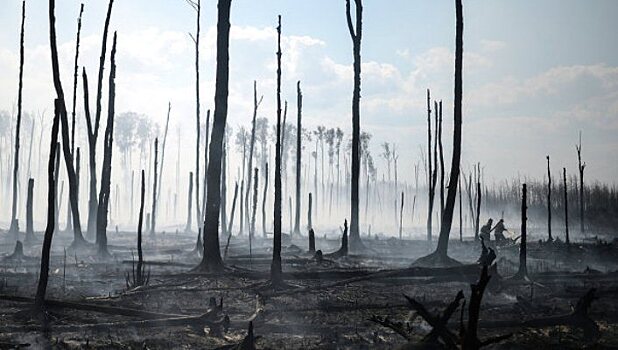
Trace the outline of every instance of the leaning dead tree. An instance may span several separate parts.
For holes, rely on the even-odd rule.
[[[419,259],[417,262],[423,264],[453,265],[458,263],[454,260],[448,257],[447,253],[457,191],[457,186],[460,170],[462,135],[462,114],[463,80],[462,72],[463,66],[463,9],[462,0],[456,0],[456,39],[455,62],[454,106],[453,152],[452,156],[450,176],[445,208],[441,220],[440,233],[437,247],[435,252],[425,257]]]
[[[89,172],[90,176],[89,191],[89,197],[88,234],[88,238],[93,238],[98,229],[98,222],[97,218],[98,212],[97,186],[96,165],[96,148],[99,131],[101,114],[101,107],[103,76],[106,53],[107,37],[112,8],[114,0],[110,0],[104,25],[102,42],[97,83],[96,107],[94,125],[90,117],[89,105],[87,87],[87,79],[85,67],[83,69],[84,93],[84,104],[88,137],[89,149]]]
[[[23,80],[24,52],[24,38],[25,16],[25,0],[22,3],[22,15],[20,41],[20,61],[18,90],[17,113],[17,118],[15,130],[15,151],[13,159],[14,163],[13,172],[12,197],[11,218],[11,222],[9,231],[12,232],[17,240],[19,239],[19,228],[17,216],[17,204],[18,182],[19,155],[20,145],[20,131],[22,112],[22,102]]]
[[[107,235],[108,213],[110,193],[113,143],[114,118],[115,108],[115,78],[116,66],[115,59],[117,35],[115,31],[112,44],[109,82],[108,115],[106,129],[104,134],[103,153],[103,159],[101,181],[101,185],[98,202],[97,221],[97,228],[96,243],[99,257],[106,258],[110,256],[107,247]]]
[[[273,243],[273,255],[270,273],[271,281],[273,285],[277,285],[281,284],[283,280],[281,258],[281,219],[282,204],[281,181],[281,91],[281,59],[282,55],[281,48],[281,15],[278,16],[277,37],[277,81],[277,116],[276,135],[275,158],[275,179],[274,220]]]
[[[138,255],[137,268],[132,264],[132,275],[126,274],[126,282],[127,288],[132,288],[148,284],[150,274],[145,274],[145,268],[142,249],[142,234],[143,216],[145,197],[145,174],[143,168],[141,171],[141,185],[140,208],[138,221],[137,242],[137,249]]]
[[[49,274],[49,266],[51,246],[55,224],[55,203],[56,189],[54,185],[57,174],[54,164],[57,153],[58,142],[57,142],[59,126],[60,112],[60,102],[57,98],[55,101],[55,111],[51,134],[50,148],[48,164],[48,184],[47,207],[47,221],[42,248],[40,270],[37,289],[35,297],[34,312],[41,314],[44,312],[46,291]],[[55,18],[54,14],[55,0],[49,0],[50,36],[55,39]]]
[[[354,62],[353,66],[354,74],[354,86],[352,102],[352,149],[351,198],[350,242],[351,251],[360,250],[364,248],[360,236],[359,199],[360,156],[360,115],[361,81],[361,51],[362,29],[362,0],[354,0],[355,4],[356,26],[352,21],[350,0],[346,0],[346,16],[348,29],[353,43],[353,52]]]
[[[162,176],[164,168],[164,164],[166,144],[167,136],[168,132],[170,115],[171,111],[171,102],[168,102],[168,106],[167,115],[164,133],[161,154],[161,160],[158,172],[158,181],[156,178],[157,170],[155,166],[155,181],[159,185],[155,186],[156,200],[158,202],[160,198],[161,188],[163,183],[162,180]],[[154,222],[156,217],[157,212],[153,209],[152,215],[152,219],[153,223],[151,226],[151,233],[155,234],[154,226]]]
[[[299,235],[301,234],[300,230],[301,196],[301,167],[302,141],[302,93],[300,85],[300,80],[297,83],[297,120],[296,153],[296,181],[295,204],[295,209],[294,234]]]
[[[584,161],[582,164],[581,154],[582,146],[581,135],[581,131],[579,134],[579,143],[576,147],[577,154],[578,160],[579,182],[579,203],[580,225],[580,232],[583,237],[585,232],[584,217],[584,202],[585,204],[584,197],[585,192],[584,183],[584,172],[586,164]]]
[[[51,28],[55,23],[52,5],[55,5],[50,2],[50,42],[53,79],[59,105],[59,109],[62,134],[62,148],[67,172],[69,181],[69,195],[71,206],[73,223],[74,237],[72,246],[77,247],[83,245],[85,241],[82,235],[78,203],[78,187],[77,178],[74,166],[74,160],[70,148],[69,126],[65,101],[65,97],[60,78],[59,64],[55,28]]]
[[[215,103],[213,127],[209,149],[209,158],[207,184],[208,188],[206,210],[204,221],[204,253],[201,262],[196,269],[201,271],[216,272],[222,271],[224,267],[220,252],[219,235],[219,220],[221,200],[221,161],[228,106],[229,80],[229,45],[231,0],[218,0],[217,38]]]
[[[548,217],[547,215],[548,221],[548,242],[552,242],[553,241],[552,232],[552,225],[551,227],[552,221],[551,204],[552,182],[551,178],[550,161],[550,156],[548,155],[546,156],[547,162],[547,168],[548,182],[547,187],[548,185],[547,192],[547,205]]]

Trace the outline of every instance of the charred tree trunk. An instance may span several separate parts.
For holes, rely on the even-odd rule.
[[[265,163],[264,182],[264,189],[262,201],[262,223],[263,237],[267,237],[267,231],[266,216],[267,218],[266,207],[267,196],[269,173],[269,167],[268,162]]]
[[[218,0],[217,40],[217,52],[215,98],[215,106],[212,135],[209,147],[208,182],[207,203],[204,224],[204,252],[202,261],[198,267],[201,271],[219,272],[223,270],[224,265],[221,257],[219,239],[219,220],[221,200],[220,194],[221,186],[221,163],[222,152],[228,108],[229,78],[229,49],[230,15],[231,0]]]
[[[309,193],[308,200],[308,207],[307,216],[308,224],[307,226],[308,230],[313,230],[312,221],[312,193]]]
[[[242,235],[244,230],[244,220],[245,222],[244,215],[244,206],[241,202],[240,206],[239,229],[239,235]],[[241,188],[240,192],[241,200],[242,201],[243,195],[245,191],[244,186],[244,174],[241,181]]]
[[[445,201],[444,192],[445,187],[444,182],[445,175],[444,162],[444,156],[442,138],[443,123],[442,114],[442,100],[437,105],[436,113],[438,117],[438,121],[437,130],[438,134],[437,136],[438,148],[440,167],[440,218],[442,219],[444,212],[445,206],[444,199]]]
[[[156,223],[156,209],[157,197],[158,163],[158,138],[155,138],[154,147],[154,167],[153,190],[152,205],[151,214],[150,235],[151,237],[155,235]]]
[[[460,176],[458,180],[459,194],[459,230],[460,242],[463,242],[463,218],[462,199],[462,191],[461,178]]]
[[[191,232],[192,212],[192,203],[193,181],[193,172],[190,172],[189,183],[187,207],[188,207],[187,214],[187,219],[185,227],[185,232]]]
[[[257,93],[257,83],[258,82],[254,81],[254,105],[252,121],[252,126],[250,142],[249,151],[249,157],[247,161],[248,165],[247,178],[247,189],[245,197],[244,206],[248,218],[249,212],[249,205],[251,182],[251,170],[253,167],[253,156],[255,143],[256,125],[257,112],[258,108],[262,101],[263,95],[258,102]],[[256,231],[252,230],[250,231],[253,233]],[[241,220],[245,220],[242,217]]]
[[[210,132],[210,109],[208,109],[207,114],[205,132],[204,161],[204,166],[206,170],[208,166],[208,152]],[[204,171],[203,182],[204,184],[202,194],[202,200],[201,213],[204,214],[205,212],[207,192],[207,180],[208,174],[207,170]]]
[[[527,267],[527,246],[526,248],[527,240],[527,185],[523,183],[522,188],[521,218],[521,237],[520,241],[519,262],[519,268],[516,277],[524,279],[527,279],[528,274]]]
[[[585,232],[584,211],[584,195],[585,191],[584,184],[584,170],[586,165],[584,161],[582,164],[581,153],[582,148],[581,137],[581,133],[580,131],[579,140],[579,144],[580,145],[576,146],[578,160],[579,182],[579,203],[580,225],[580,232],[583,237]]]
[[[55,16],[53,12],[54,1],[50,0],[50,41],[52,64],[52,70],[55,90],[57,95],[57,100],[60,116],[60,120],[62,127],[62,146],[69,183],[69,194],[71,206],[73,222],[74,238],[72,245],[76,247],[84,244],[85,242],[81,232],[81,228],[78,201],[77,179],[74,166],[73,158],[70,148],[69,127],[64,95],[60,77],[56,38],[55,27]]]
[[[250,235],[252,239],[255,235],[255,223],[257,207],[258,193],[258,172],[259,174],[258,168],[255,168],[254,173],[254,189],[253,194],[252,211],[251,218]]]
[[[229,225],[227,231],[228,235],[231,235],[233,227],[237,199],[238,193],[238,183],[236,180],[234,194],[231,211]]]
[[[476,197],[477,201],[476,205],[475,222],[475,240],[479,240],[480,220],[480,214],[482,197],[480,180],[479,179],[476,185],[477,185],[477,195]]]
[[[402,190],[401,197],[401,203],[399,219],[399,237],[400,241],[402,239],[403,225],[403,221],[404,203],[404,193]]]
[[[433,210],[435,191],[435,183],[434,174],[435,174],[433,161],[432,150],[433,149],[432,142],[431,119],[431,102],[430,91],[431,90],[427,89],[427,105],[428,145],[428,151],[427,155],[428,165],[428,205],[427,228],[427,240],[432,241],[433,220]]]
[[[563,168],[563,173],[564,195],[564,202],[565,224],[565,243],[570,244],[569,232],[569,228],[568,207],[568,200],[567,181],[566,168]]]
[[[356,26],[353,25],[350,7],[350,0],[346,0],[346,14],[347,24],[353,44],[353,52],[354,62],[353,66],[354,74],[354,86],[352,102],[352,159],[351,194],[351,212],[350,235],[351,250],[360,250],[364,248],[360,236],[359,199],[360,156],[360,109],[361,87],[361,51],[362,29],[362,0],[354,0],[356,12]]]
[[[138,222],[138,226],[137,249],[138,253],[137,272],[137,276],[136,281],[141,283],[138,285],[142,285],[144,281],[143,270],[143,264],[142,239],[142,233],[143,217],[145,197],[145,173],[143,169],[141,171],[141,180],[140,203],[140,208]]]
[[[301,165],[302,143],[302,93],[300,85],[300,80],[297,83],[297,128],[296,151],[296,185],[295,202],[296,206],[295,215],[294,230],[294,234],[299,235],[301,234],[300,227],[301,199]]]
[[[33,225],[33,199],[34,179],[30,178],[28,184],[27,200],[26,209],[26,232],[25,241],[26,243],[33,242],[35,239]]]
[[[313,229],[309,229],[308,237],[309,243],[309,252],[311,253],[315,253],[315,234]]]
[[[549,242],[553,241],[552,232],[552,222],[551,203],[552,183],[551,176],[550,163],[550,159],[549,154],[546,158],[547,160],[547,164],[548,184],[547,195],[548,225],[548,242]]]
[[[199,55],[200,31],[201,4],[200,0],[187,0],[189,4],[193,7],[196,12],[196,33],[195,37],[191,36],[195,45],[195,81],[196,103],[196,159],[195,182],[195,186],[196,220],[198,229],[202,227],[202,222],[203,218],[200,211],[200,195],[199,191],[200,173],[200,131],[201,127],[200,122],[200,88]],[[208,167],[207,163],[204,167]],[[220,192],[219,188],[216,192]]]
[[[101,180],[101,186],[99,194],[99,203],[97,215],[97,235],[96,243],[99,257],[106,258],[110,256],[107,247],[107,235],[106,231],[108,222],[108,212],[110,192],[113,143],[114,118],[115,108],[115,78],[116,66],[115,62],[116,46],[116,42],[117,36],[115,31],[112,45],[109,84],[108,113],[107,123],[104,137],[103,160]]]
[[[168,102],[168,108],[165,128],[162,147],[161,154],[161,161],[159,170],[158,175],[158,186],[156,189],[156,196],[157,202],[160,198],[161,188],[163,183],[162,180],[162,176],[164,168],[164,160],[168,130],[169,125],[169,121],[171,110],[171,102]],[[153,217],[156,217],[157,212],[153,210]],[[154,233],[154,229],[152,232]],[[156,170],[155,173],[156,175]],[[169,202],[169,197],[168,200]]]
[[[277,45],[278,49],[277,54],[277,118],[276,135],[275,158],[275,189],[274,212],[273,254],[270,275],[272,284],[275,285],[282,283],[283,278],[282,274],[281,253],[281,230],[282,220],[281,216],[282,206],[281,179],[281,91],[281,17],[279,14],[277,30],[278,38]]]
[[[85,109],[85,113],[87,124],[89,147],[90,184],[89,195],[88,237],[93,238],[98,231],[98,208],[96,166],[96,147],[100,122],[101,112],[101,103],[104,66],[106,54],[107,37],[112,8],[114,0],[110,0],[105,21],[103,33],[101,53],[99,61],[99,67],[97,85],[96,108],[94,126],[92,123],[90,116],[88,97],[87,78],[84,67],[83,70]]]
[[[220,208],[221,210],[220,214],[221,224],[221,232],[225,233],[228,224],[227,217],[227,155],[227,137],[224,137],[222,152],[222,156],[221,163],[222,161],[221,182],[221,204]]]
[[[55,100],[55,111],[51,134],[50,148],[48,164],[48,185],[47,208],[47,222],[42,247],[40,271],[34,306],[34,311],[40,314],[44,312],[44,305],[48,279],[49,273],[49,265],[51,246],[55,225],[55,198],[56,194],[55,179],[57,175],[54,164],[57,153],[58,142],[57,142],[59,127],[60,112],[59,107],[60,103],[58,99]],[[50,0],[49,4],[50,26],[50,34],[55,40],[55,30],[54,28],[55,20],[54,14],[55,0]]]
[[[19,231],[17,215],[17,204],[18,182],[19,155],[20,145],[20,131],[22,112],[22,102],[23,80],[24,52],[24,39],[25,17],[25,0],[22,3],[22,15],[20,39],[20,61],[19,76],[18,91],[17,112],[17,116],[15,136],[15,151],[13,159],[14,163],[13,172],[13,177],[11,217],[10,230],[18,241],[19,237]]]

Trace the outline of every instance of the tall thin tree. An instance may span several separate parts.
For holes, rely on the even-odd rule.
[[[586,163],[582,161],[581,155],[582,151],[582,134],[580,130],[579,137],[579,143],[576,147],[577,154],[578,160],[579,182],[579,203],[580,225],[580,234],[583,236],[585,232],[585,228],[584,215],[585,211],[584,202],[585,204],[584,196],[585,192],[584,183],[584,172],[586,165]]]
[[[275,191],[274,214],[273,252],[270,275],[272,284],[277,285],[281,283],[283,278],[282,272],[281,255],[281,213],[282,209],[281,176],[281,100],[281,59],[282,55],[281,48],[281,15],[278,16],[277,37],[278,37],[277,46],[277,109],[276,143],[275,150]]]
[[[552,232],[552,220],[551,203],[552,185],[550,165],[550,156],[548,155],[546,156],[547,162],[548,185],[547,192],[547,206],[548,214],[547,212],[548,224],[548,242],[549,242],[553,241]]]
[[[220,251],[219,237],[220,193],[222,148],[224,139],[228,108],[229,80],[229,60],[230,16],[231,0],[218,0],[217,40],[216,67],[215,100],[215,104],[212,135],[209,147],[208,182],[207,203],[204,224],[204,252],[202,260],[197,269],[203,271],[218,272],[222,271],[224,267]]]
[[[360,162],[360,109],[361,87],[361,51],[362,29],[362,0],[354,0],[355,4],[356,23],[355,27],[352,21],[350,0],[346,0],[346,16],[348,29],[353,43],[353,52],[354,62],[353,66],[354,76],[354,86],[352,102],[352,163],[351,186],[351,209],[350,232],[350,246],[351,250],[360,250],[364,248],[360,236],[359,198]]]
[[[296,206],[295,211],[294,234],[300,235],[300,223],[301,201],[301,167],[302,141],[302,125],[301,121],[302,115],[302,93],[300,83],[298,80],[297,85],[297,119],[296,152],[296,185],[295,202]]]

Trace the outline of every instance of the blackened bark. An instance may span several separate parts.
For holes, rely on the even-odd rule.
[[[92,238],[98,230],[98,208],[99,208],[97,196],[96,157],[96,147],[99,129],[101,113],[101,103],[104,66],[106,54],[107,37],[110,19],[114,0],[110,0],[104,25],[97,83],[96,109],[94,125],[92,125],[88,103],[87,77],[83,68],[84,78],[84,94],[89,145],[90,157],[90,179],[89,202],[88,231],[88,237]]]
[[[307,219],[308,223],[307,226],[308,230],[313,230],[312,221],[312,193],[309,193],[308,200],[308,204]]]
[[[156,227],[156,205],[157,201],[158,167],[158,138],[155,138],[154,145],[154,170],[153,189],[152,200],[151,219],[150,232],[150,236],[154,236]]]
[[[263,236],[266,237],[267,228],[266,221],[267,214],[266,213],[266,206],[269,177],[269,166],[267,161],[264,165],[265,165],[264,176],[264,189],[262,201],[262,224]]]
[[[228,225],[227,231],[228,235],[231,235],[234,221],[236,205],[238,194],[238,182],[236,181],[235,185],[234,194],[231,211],[230,218],[229,227]]]
[[[192,212],[192,202],[193,182],[193,172],[190,172],[189,182],[188,197],[188,202],[187,219],[185,227],[185,232],[191,232]]]
[[[435,189],[435,182],[433,178],[434,171],[433,170],[432,142],[431,119],[431,102],[430,91],[431,90],[427,89],[427,118],[428,151],[427,156],[428,162],[428,171],[427,175],[428,185],[428,205],[427,228],[427,240],[430,241],[432,240],[433,212],[433,208]]]
[[[207,200],[204,227],[204,252],[202,261],[198,267],[198,270],[216,272],[222,271],[224,266],[221,257],[219,241],[219,227],[220,203],[221,160],[227,115],[229,86],[229,48],[230,14],[231,0],[218,0],[218,6],[216,82],[215,91],[215,106],[212,135],[209,147],[208,182]]]
[[[206,170],[208,166],[208,149],[209,145],[210,127],[210,109],[208,109],[207,114],[205,131],[204,162],[204,166]],[[205,214],[206,201],[207,193],[207,187],[208,189],[207,182],[208,173],[205,169],[203,179],[204,184],[202,194],[202,201],[201,214]]]
[[[296,187],[295,200],[296,208],[295,213],[294,234],[301,235],[300,228],[301,198],[301,167],[302,141],[302,93],[300,85],[300,80],[297,83],[297,128],[296,151]]]
[[[563,168],[563,172],[564,198],[564,202],[565,224],[565,242],[570,245],[569,228],[568,207],[568,200],[567,181],[566,168]]]
[[[275,189],[274,212],[273,254],[270,273],[271,281],[274,285],[282,283],[281,248],[281,208],[282,203],[281,184],[281,100],[281,18],[279,14],[277,28],[278,40],[277,45],[278,49],[277,54],[277,117],[276,136],[275,159]]]
[[[14,165],[13,169],[12,200],[10,231],[14,234],[17,240],[19,237],[19,232],[17,217],[17,204],[18,182],[19,155],[20,145],[20,131],[22,112],[22,102],[23,80],[24,52],[24,38],[25,16],[25,0],[22,3],[22,15],[20,39],[20,61],[19,76],[18,91],[17,112],[16,131],[15,142]]]
[[[35,299],[34,308],[35,312],[42,313],[44,310],[44,303],[46,292],[48,279],[50,254],[51,246],[55,225],[55,198],[56,194],[55,181],[57,174],[54,170],[55,157],[57,159],[57,149],[58,145],[57,141],[58,135],[60,114],[59,99],[55,99],[55,111],[51,134],[50,148],[48,164],[48,185],[47,208],[47,222],[42,246],[41,261],[39,277]],[[55,0],[50,0],[49,4],[50,22],[50,31],[55,38],[54,27],[55,21],[54,14]]]
[[[479,240],[480,220],[480,211],[481,207],[482,197],[481,187],[480,180],[476,183],[476,192],[477,190],[476,199],[477,199],[475,216],[474,221],[475,219],[475,240]]]
[[[315,234],[313,229],[309,229],[308,237],[309,241],[309,251],[310,253],[314,253],[315,251]]]
[[[138,229],[137,248],[138,252],[137,275],[137,281],[143,281],[143,275],[142,277],[143,267],[143,263],[142,240],[142,233],[143,219],[145,196],[145,173],[143,169],[141,171],[141,179],[140,202],[140,206],[138,222]]]
[[[444,192],[445,187],[444,182],[445,175],[444,162],[444,156],[442,138],[443,123],[442,114],[442,102],[441,100],[437,106],[436,113],[438,117],[437,136],[438,148],[440,167],[440,219],[442,219],[444,212],[445,207],[444,199],[445,201]]]
[[[221,181],[221,209],[220,213],[221,225],[221,230],[224,234],[227,227],[227,179],[226,181],[227,175],[227,137],[224,137],[221,162],[222,162]]]
[[[113,146],[114,115],[115,111],[115,79],[116,65],[115,60],[117,36],[115,31],[113,39],[113,43],[111,53],[111,65],[109,79],[108,115],[106,128],[104,136],[103,151],[103,159],[101,181],[101,185],[98,202],[97,221],[97,229],[96,242],[98,249],[98,255],[104,259],[110,256],[107,247],[107,236],[106,232],[108,221],[108,213],[111,182],[111,173]]]
[[[203,218],[201,214],[200,205],[200,193],[199,189],[200,175],[200,127],[201,129],[200,120],[200,88],[199,55],[200,31],[201,2],[199,0],[189,2],[194,8],[196,12],[196,36],[192,37],[195,45],[195,69],[196,77],[195,81],[196,99],[196,159],[195,182],[196,194],[195,198],[196,202],[196,217],[198,229],[202,227],[202,222]],[[204,164],[207,169],[209,164]]]
[[[362,28],[362,0],[354,0],[356,11],[356,26],[353,26],[350,8],[350,0],[346,0],[346,18],[349,31],[353,43],[354,69],[354,86],[352,102],[352,163],[351,186],[351,211],[350,234],[350,242],[352,250],[359,250],[364,248],[360,237],[359,208],[359,188],[360,166],[360,109],[361,87],[361,50]]]
[[[253,197],[252,210],[250,226],[250,233],[251,237],[254,237],[255,233],[255,223],[257,207],[258,193],[258,168],[255,168],[254,173],[254,186]]]
[[[551,176],[550,163],[550,159],[549,154],[547,157],[546,155],[547,163],[548,185],[547,194],[548,224],[548,240],[549,242],[553,241],[552,232],[552,222],[551,203],[552,183]]]
[[[33,242],[35,239],[33,227],[33,199],[34,179],[30,178],[28,182],[27,202],[26,207],[26,231],[25,242]]]
[[[403,224],[403,220],[404,202],[404,193],[402,190],[401,197],[401,203],[399,221],[399,237],[400,241],[402,238]]]
[[[248,218],[249,215],[249,202],[251,183],[251,170],[253,166],[253,157],[255,141],[256,125],[257,112],[258,108],[262,101],[263,95],[258,102],[257,93],[257,83],[258,82],[254,81],[254,107],[252,121],[252,128],[250,142],[249,153],[249,157],[247,161],[248,165],[247,180],[247,189],[245,197],[244,206]],[[242,217],[241,220],[245,220]],[[254,230],[251,231],[254,232]]]
[[[579,182],[579,203],[580,225],[580,232],[583,237],[585,232],[584,211],[584,195],[585,191],[584,184],[584,171],[586,165],[584,161],[582,164],[581,153],[582,149],[581,136],[581,131],[579,137],[579,145],[576,146],[578,160]]]
[[[463,79],[462,75],[463,63],[463,11],[462,0],[456,0],[456,41],[455,64],[454,111],[454,123],[453,150],[450,175],[445,209],[442,218],[440,234],[436,253],[443,258],[447,258],[448,245],[452,222],[457,191],[457,185],[459,177],[461,156],[462,132],[462,113]]]
[[[527,269],[527,248],[526,250],[527,238],[527,185],[523,183],[522,188],[521,218],[521,236],[520,240],[519,263],[519,268],[517,274],[518,277],[523,278],[527,277],[528,274]]]
[[[72,111],[71,128],[71,153],[74,154],[75,150],[75,126],[76,106],[77,96],[78,74],[78,62],[79,54],[80,38],[82,22],[82,17],[84,6],[83,2],[80,6],[80,10],[78,20],[77,33],[76,38],[75,57],[74,61],[73,90]]]

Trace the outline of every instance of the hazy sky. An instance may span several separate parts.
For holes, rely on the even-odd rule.
[[[464,165],[481,162],[489,179],[501,179],[519,174],[541,178],[545,172],[545,155],[551,154],[555,173],[564,165],[573,173],[576,168],[575,146],[580,129],[583,133],[583,156],[586,161],[588,178],[615,183],[618,172],[618,79],[617,0],[550,0],[534,1],[464,0]],[[234,128],[250,121],[252,109],[252,80],[258,80],[259,93],[265,95],[259,116],[275,117],[276,15],[283,15],[283,91],[290,103],[291,113],[295,113],[295,82],[303,81],[305,125],[341,126],[349,136],[351,129],[352,56],[351,42],[345,22],[345,0],[234,0],[232,4],[232,27],[229,124]],[[382,141],[395,142],[401,155],[399,163],[401,177],[410,179],[414,163],[420,162],[419,145],[426,145],[425,88],[431,88],[433,97],[444,100],[445,146],[450,149],[453,91],[454,1],[364,0],[362,128],[373,134],[374,158]],[[182,146],[187,159],[192,161],[194,142],[194,50],[188,34],[195,29],[195,12],[182,0],[115,0],[110,28],[118,31],[117,110],[145,113],[163,125],[168,101],[172,103],[172,131],[179,125],[185,128]],[[47,0],[27,1],[24,109],[30,111],[52,110],[53,89],[48,46]],[[19,28],[21,0],[2,0],[0,42],[0,109],[12,110],[17,94]],[[86,65],[94,89],[107,0],[85,0],[80,65]],[[203,0],[201,62],[203,111],[213,106],[216,8],[214,0]],[[76,22],[80,1],[59,0],[57,6],[57,27],[65,91],[69,97]]]

